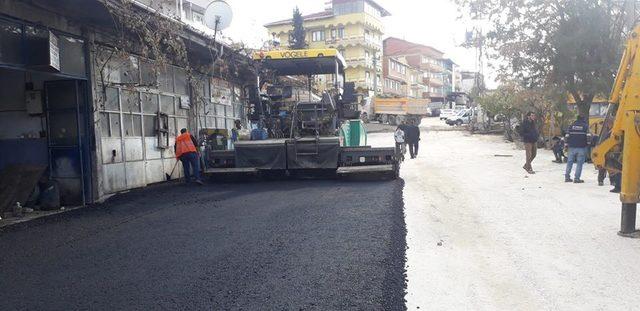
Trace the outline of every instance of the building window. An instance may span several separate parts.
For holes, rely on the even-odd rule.
[[[336,39],[337,33],[336,34],[336,29],[334,28],[335,29],[331,29],[331,39]]]
[[[364,7],[364,11],[369,14],[375,17],[380,18],[382,17],[382,15],[381,11],[371,5],[367,2],[365,0]]]
[[[321,31],[313,31],[312,34],[312,40],[313,42],[317,42],[324,41],[325,39],[325,33],[322,29]]]
[[[350,2],[338,3],[334,3],[333,6],[333,10],[335,15],[343,15],[356,13],[360,13],[364,12],[364,1],[348,1]]]
[[[341,39],[344,38],[345,29],[343,27],[339,27],[341,28],[338,28],[337,33],[337,37]]]
[[[204,15],[197,12],[192,12],[192,18],[195,23],[204,25]]]

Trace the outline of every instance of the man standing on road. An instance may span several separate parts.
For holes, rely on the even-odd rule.
[[[565,175],[565,182],[584,183],[584,181],[580,179],[582,171],[583,165],[586,159],[588,146],[588,138],[589,125],[582,116],[578,116],[576,121],[571,125],[568,131],[568,135],[567,144],[569,148],[567,165]],[[571,176],[574,162],[576,165],[575,177],[572,181]]]
[[[539,133],[536,124],[536,115],[532,112],[528,112],[524,120],[521,125],[521,134],[524,144],[526,152],[526,162],[523,168],[530,174],[536,174],[532,167],[532,161],[536,158],[537,152],[537,144],[539,137]]]
[[[191,171],[192,169],[195,183],[202,185],[204,185],[200,178],[200,161],[198,152],[196,147],[197,145],[197,140],[188,132],[186,128],[182,128],[180,136],[176,137],[174,148],[176,156],[182,163],[186,182],[189,183],[191,180]]]
[[[408,145],[411,159],[415,159],[418,155],[419,148],[420,134],[420,130],[418,126],[413,122],[410,124],[406,125],[406,130],[404,130],[405,134],[405,143]]]

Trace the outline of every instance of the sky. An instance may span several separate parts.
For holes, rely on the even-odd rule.
[[[460,13],[452,0],[376,0],[379,4],[388,10],[392,15],[384,18],[385,30],[385,37],[394,36],[414,42],[431,46],[445,53],[445,57],[450,58],[464,70],[474,70],[476,66],[475,50],[459,47],[465,38],[466,31],[473,29],[473,23],[458,19]],[[232,7],[234,16],[230,27],[223,31],[223,35],[231,38],[235,41],[243,41],[252,47],[259,48],[265,40],[269,40],[269,35],[263,25],[270,22],[291,18],[293,8],[298,5],[303,15],[321,11],[325,9],[327,0],[226,0]],[[487,84],[490,88],[496,86],[492,79],[495,75],[485,64],[484,72],[487,77]],[[192,0],[196,2],[207,2],[210,0]]]

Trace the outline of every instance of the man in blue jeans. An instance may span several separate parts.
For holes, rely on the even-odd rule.
[[[184,128],[176,139],[174,147],[176,158],[181,161],[184,169],[185,180],[187,183],[191,182],[192,173],[195,183],[200,185],[204,185],[200,178],[200,161],[197,147],[197,140]]]
[[[578,116],[576,121],[569,127],[568,131],[567,144],[569,148],[567,165],[565,175],[565,182],[584,183],[581,177],[583,165],[586,159],[588,147],[588,140],[587,138],[589,129],[589,125],[582,116]],[[576,165],[575,177],[572,181],[571,176],[574,162]]]

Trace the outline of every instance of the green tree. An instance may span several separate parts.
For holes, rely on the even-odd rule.
[[[304,20],[300,12],[298,7],[296,7],[293,12],[293,30],[291,34],[289,47],[292,49],[304,49],[307,47],[306,38],[306,32],[303,24]]]
[[[499,116],[502,120],[504,124],[506,138],[513,141],[513,129],[518,122],[522,120],[523,116],[529,111],[535,112],[539,116],[538,121],[539,128],[551,136],[559,130],[566,126],[565,118],[569,115],[568,112],[566,94],[560,90],[555,88],[545,88],[541,87],[531,88],[525,87],[521,81],[506,81],[495,90],[487,92],[480,96],[477,101],[478,103],[489,116]],[[549,139],[552,137],[545,137]]]
[[[579,114],[589,117],[589,109],[594,97],[598,95],[606,95],[610,91],[622,51],[624,34],[631,26],[628,22],[630,14],[625,1],[609,0],[580,0],[562,1],[540,0],[455,0],[473,18],[489,21],[490,28],[480,40],[489,48],[490,57],[500,62],[499,69],[500,77],[504,79],[516,79],[525,81],[528,88],[547,87],[560,89],[576,98]]]
[[[501,85],[495,90],[486,92],[476,99],[478,104],[486,112],[488,116],[497,117],[503,121],[505,132],[505,137],[512,142],[513,139],[513,131],[512,120],[519,119],[522,113],[521,101],[519,100],[518,95],[520,88],[517,84],[510,82]]]

